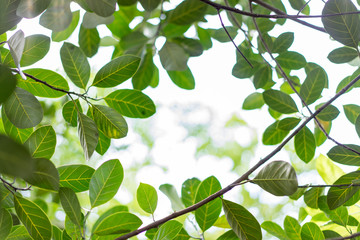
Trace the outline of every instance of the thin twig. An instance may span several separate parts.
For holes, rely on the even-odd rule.
[[[319,188],[332,187],[336,187],[340,188],[345,187],[347,188],[352,187],[360,187],[360,184],[342,184],[326,185],[327,184],[323,185],[313,185],[310,184],[306,185],[302,185],[297,187],[300,188]]]
[[[27,191],[31,190],[32,185],[31,187],[31,185],[25,188],[22,188],[16,187],[12,184],[14,183],[10,183],[1,177],[0,176],[0,181],[2,181],[4,185],[9,191],[13,193],[8,187],[10,187],[14,192],[19,191]]]
[[[344,237],[329,238],[328,240],[341,240],[350,239],[354,239],[356,237],[360,236],[360,232],[359,232],[352,234],[348,236]]]

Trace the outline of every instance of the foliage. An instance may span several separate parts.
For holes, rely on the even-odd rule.
[[[146,0],[0,0],[0,104],[1,108],[0,149],[0,239],[119,239],[127,239],[143,232],[148,239],[204,239],[209,236],[218,239],[242,239],[261,240],[265,232],[279,239],[316,239],[353,237],[360,236],[357,206],[360,196],[360,173],[340,166],[360,166],[360,147],[354,143],[343,144],[331,137],[330,132],[334,120],[344,115],[354,127],[352,131],[360,135],[360,106],[354,101],[338,109],[334,103],[340,97],[359,87],[359,69],[341,81],[331,80],[326,68],[306,60],[306,56],[291,49],[297,29],[286,29],[286,22],[293,21],[327,35],[340,46],[328,53],[328,59],[335,64],[349,63],[357,66],[359,62],[360,21],[358,13],[359,1],[345,0],[329,0],[324,2],[322,13],[312,13],[312,1],[296,0],[281,1],[259,0],[186,0],[180,1]],[[169,199],[175,212],[155,221],[155,212],[162,207],[158,202],[159,190],[146,183],[140,183],[132,194],[138,207],[121,205],[115,200],[124,179],[131,179],[131,170],[125,168],[119,159],[104,159],[94,164],[90,159],[110,152],[116,142],[135,130],[127,125],[131,118],[142,122],[156,114],[156,103],[144,92],[159,85],[160,72],[165,70],[175,86],[187,90],[194,89],[197,83],[188,60],[211,50],[214,40],[219,42],[233,44],[237,54],[232,71],[233,76],[240,79],[250,79],[254,86],[242,105],[243,110],[266,109],[273,120],[262,133],[262,145],[276,146],[273,151],[253,165],[247,165],[239,160],[245,151],[254,151],[255,142],[247,148],[233,143],[218,147],[207,134],[207,125],[187,126],[190,136],[196,136],[200,142],[198,154],[204,152],[220,157],[230,157],[241,172],[239,178],[225,188],[214,175],[200,180],[195,176],[184,181],[179,195],[176,187],[165,182],[159,188]],[[267,205],[249,197],[248,185],[260,188],[275,196],[283,196],[299,213],[298,220],[290,216],[281,217],[284,221],[282,227],[269,216],[256,214],[253,208],[264,209]],[[56,44],[60,44],[59,54],[63,70],[56,72],[46,65],[34,67]],[[41,26],[51,31],[51,36],[37,33],[26,37],[17,24],[30,18],[38,18]],[[113,46],[111,59],[97,71],[92,72],[91,57],[101,53],[104,46]],[[301,172],[313,170],[315,160],[317,172],[327,185],[316,185],[307,177],[308,185],[299,185],[298,180]],[[294,157],[270,162],[279,151],[290,148]],[[226,200],[223,195],[236,187],[244,200]],[[333,144],[327,155],[319,155],[320,147],[325,142]],[[239,118],[233,117],[226,127],[244,124]],[[218,29],[206,21],[210,17],[219,17]],[[307,18],[321,18],[322,26],[313,25]],[[141,135],[151,148],[152,141],[146,131]],[[55,150],[63,152],[61,160],[57,162],[54,157]],[[122,84],[130,80],[133,89],[125,89]],[[110,31],[110,36],[102,36],[103,27]],[[303,169],[298,166],[300,161],[309,165]],[[196,232],[186,223],[186,219],[195,226]],[[274,28],[282,30],[280,34],[273,33]],[[299,207],[302,198],[307,206]],[[326,97],[324,91],[332,93],[332,97]],[[150,225],[143,224],[149,220],[154,220]],[[234,42],[243,39],[239,46]],[[59,218],[59,212],[67,217]]]

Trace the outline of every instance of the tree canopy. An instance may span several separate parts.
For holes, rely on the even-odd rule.
[[[355,132],[360,138],[360,108],[355,97],[340,109],[337,99],[357,91],[360,86],[359,49],[360,33],[359,0],[323,0],[321,12],[312,11],[316,1],[294,0],[279,1],[267,0],[63,0],[0,0],[0,239],[66,240],[70,239],[119,240],[134,237],[156,240],[219,239],[259,240],[271,236],[283,240],[349,239],[360,236],[358,203],[360,199],[360,146],[355,142],[343,142],[333,137],[331,131],[333,121],[340,116],[345,117],[333,124],[343,128],[344,137],[349,132]],[[121,159],[107,159],[107,154],[118,140],[127,137],[129,131],[146,131],[128,127],[129,121],[142,122],[156,114],[157,104],[145,91],[159,86],[162,72],[166,72],[174,84],[185,91],[194,89],[197,82],[187,61],[213,49],[213,41],[232,44],[237,58],[231,71],[234,77],[252,82],[253,86],[242,104],[243,111],[258,111],[271,117],[259,143],[254,142],[247,146],[232,143],[220,150],[211,145],[211,137],[206,135],[199,149],[213,155],[230,157],[241,170],[237,179],[225,187],[214,175],[200,180],[197,175],[184,181],[181,190],[165,181],[157,188],[147,183],[137,183],[136,189],[130,193],[134,200],[127,205],[121,204],[117,195],[124,181],[132,178],[131,170],[124,167]],[[306,61],[307,56],[291,48],[297,30],[286,26],[291,21],[328,36],[328,42],[337,42],[339,47],[328,53],[328,60],[334,64],[349,64],[355,67],[343,80],[330,75],[331,65],[322,66],[324,59],[317,62]],[[257,214],[269,206],[250,196],[249,185],[261,193],[268,192],[275,198],[283,197],[286,201],[273,209],[274,216]],[[53,45],[60,45],[61,70],[55,71],[44,62],[41,67],[31,67],[46,56]],[[41,33],[25,36],[20,23],[36,17],[40,26],[51,31],[51,36]],[[155,219],[155,211],[163,206],[158,205],[158,195],[161,191],[170,200],[173,213]],[[242,153],[255,151],[257,144],[269,146],[273,149],[260,159],[241,161]],[[90,59],[103,53],[103,47],[113,47],[111,59],[94,72]],[[300,185],[298,178],[310,175],[320,177],[324,184],[320,185],[305,177],[306,185]],[[287,203],[299,217],[275,215],[281,213],[288,214],[283,208]],[[207,126],[196,126],[189,135],[199,137]],[[282,151],[289,151],[289,159],[274,159],[275,155]],[[238,190],[240,194],[239,199],[229,199],[225,193]],[[219,19],[217,28],[207,22],[211,16]],[[153,142],[144,132],[142,137],[151,149]],[[229,119],[229,124],[244,124],[241,119]],[[325,142],[332,145],[330,151],[321,147]],[[130,81],[133,88],[124,88],[122,83]],[[104,37],[101,31],[105,27],[110,34]],[[322,24],[313,24],[312,19],[320,19]],[[97,155],[97,162],[91,161]]]

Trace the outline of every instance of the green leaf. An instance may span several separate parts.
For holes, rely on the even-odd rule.
[[[341,146],[336,145],[332,148],[327,154],[329,158],[333,161],[346,165],[355,166],[360,166],[360,156],[356,153]],[[351,144],[346,144],[344,145],[358,152],[360,152],[360,146]]]
[[[98,25],[105,24],[111,24],[114,20],[114,16],[111,15],[106,17],[103,17],[91,12],[86,12],[84,15],[83,20],[81,26],[88,29],[96,28]]]
[[[207,4],[197,0],[186,0],[182,2],[176,7],[176,8],[169,13],[168,20],[169,23],[173,23],[179,25],[185,25],[192,24],[193,22],[201,20],[205,14],[207,9]]]
[[[40,34],[34,34],[36,35],[32,35],[25,38],[25,43],[20,64],[22,67],[31,65],[42,59],[43,59],[48,52],[50,48],[50,38],[44,35]]]
[[[79,10],[72,12],[72,20],[69,26],[64,30],[59,32],[54,32],[53,30],[51,37],[52,41],[56,42],[60,42],[65,40],[69,38],[72,34],[76,28],[78,24],[80,16],[80,12]]]
[[[214,224],[218,218],[220,214],[221,210],[221,199],[217,198],[199,208],[195,212],[195,218],[200,228],[203,232],[210,228]],[[199,202],[220,190],[221,190],[221,186],[219,181],[213,176],[211,176],[201,182],[198,188],[195,199],[195,203]]]
[[[288,117],[290,118],[285,118],[279,121],[277,128],[278,128],[285,131],[289,131],[296,127],[299,123],[300,123],[301,119],[294,117]]]
[[[326,121],[331,121],[335,119],[339,114],[340,112],[335,106],[331,105],[329,105],[319,113],[316,117],[321,120]],[[320,104],[315,107],[316,110],[322,106],[324,104]]]
[[[348,105],[343,105],[343,107],[345,114],[347,118],[351,123],[355,124],[355,122],[357,118],[360,114],[360,106],[353,104],[346,104]]]
[[[7,42],[10,49],[10,52],[16,67],[19,68],[20,68],[20,60],[21,60],[24,48],[25,42],[24,34],[22,30],[19,30],[9,38]]]
[[[99,132],[99,138],[98,143],[95,150],[97,150],[95,151],[101,155],[104,155],[109,148],[111,144],[111,139],[107,137],[100,131]]]
[[[222,28],[218,28],[220,29],[217,29],[213,32],[212,37],[213,38],[222,43],[228,42],[232,41],[231,40],[224,29]],[[238,32],[238,28],[236,27],[231,26],[227,26],[226,28],[232,39],[234,39],[236,37]]]
[[[51,2],[51,0],[21,0],[16,11],[16,14],[19,16],[26,18],[33,18],[39,15],[48,7]]]
[[[255,92],[245,98],[244,103],[243,101],[242,109],[247,110],[251,110],[255,109],[260,108],[264,105],[264,101],[263,96],[261,93]]]
[[[204,49],[205,50],[210,49],[212,46],[211,34],[209,33],[208,29],[204,29],[198,26],[196,28],[200,43],[201,43]]]
[[[183,71],[167,71],[168,74],[171,80],[179,87],[183,89],[190,90],[194,89],[195,87],[195,80],[190,69],[190,68],[187,67],[187,69]]]
[[[279,127],[278,129],[279,121],[277,121],[267,127],[263,133],[262,140],[263,144],[266,145],[274,145],[278,144],[286,137],[289,132],[281,129]]]
[[[25,226],[21,225],[16,225],[18,226],[13,226],[13,227],[10,234],[9,234],[7,239],[5,240],[33,240],[33,238],[29,235]]]
[[[241,240],[262,240],[262,235],[260,225],[254,216],[246,209],[240,205],[224,199],[223,198],[222,203],[226,217],[232,229]]]
[[[0,185],[0,207],[3,208],[13,208],[14,206],[13,196],[12,192],[5,187],[3,183],[1,184]]]
[[[342,236],[336,232],[332,230],[324,230],[321,232],[323,232],[325,239],[337,238],[339,237],[341,238]]]
[[[92,231],[94,231],[94,229],[97,229],[99,224],[106,218],[111,215],[115,213],[124,212],[129,212],[129,210],[127,206],[121,205],[117,205],[119,206],[115,206],[109,209],[100,216],[96,221],[93,226]]]
[[[78,133],[80,140],[81,145],[84,151],[86,161],[87,160],[89,160],[93,153],[97,145],[98,141],[98,136],[99,136],[97,128],[95,123],[91,118],[87,116],[82,113],[78,112]]]
[[[180,37],[176,37],[178,38],[173,39],[173,41],[181,46],[185,51],[188,54],[192,57],[194,57],[202,55],[203,51],[203,47],[200,41],[196,39],[190,38]]]
[[[307,191],[304,194],[304,201],[306,204],[308,206],[312,208],[317,209],[319,208],[319,198],[322,194],[324,191],[324,189],[323,188],[319,188],[315,187],[316,188],[311,188]]]
[[[267,84],[272,81],[272,69],[267,65],[263,65],[265,66],[262,66],[255,72],[253,80],[254,87],[257,89],[266,87]]]
[[[142,225],[142,221],[135,215],[127,212],[118,212],[108,215],[107,217],[103,218],[101,222],[93,229],[92,233],[100,236],[113,234],[117,234],[126,233],[135,230]]]
[[[59,190],[59,196],[61,204],[68,218],[75,224],[79,226],[83,223],[82,222],[81,207],[78,199],[75,193],[72,189],[68,188],[61,187]]]
[[[197,190],[201,182],[199,179],[195,178],[190,178],[192,179],[188,179],[182,184],[181,195],[181,199],[185,206],[186,207],[188,207],[194,204],[195,204],[195,202]]]
[[[146,212],[152,214],[154,214],[157,204],[158,198],[155,188],[150,185],[142,183],[141,182],[137,190],[137,201],[140,207]]]
[[[190,235],[188,234],[184,228],[182,228],[178,234],[177,234],[175,238],[172,239],[174,240],[188,240],[190,239]]]
[[[89,186],[91,178],[93,175],[95,171],[94,169],[86,165],[68,165],[66,166],[62,166],[58,168],[59,175],[60,181],[60,187],[64,187],[72,189],[75,192],[81,192],[89,190]]]
[[[33,128],[20,129],[15,127],[8,119],[5,113],[5,111],[3,107],[1,111],[3,125],[4,127],[5,133],[10,137],[20,143],[24,143],[31,134],[33,132]]]
[[[293,167],[288,163],[284,161],[273,161],[267,165],[263,168],[261,170],[252,181],[254,183],[258,185],[265,190],[272,194],[276,196],[289,196],[296,192],[298,184],[296,173]]]
[[[59,1],[52,1],[50,5],[44,13],[40,16],[40,19],[39,23],[44,27],[56,32],[59,32],[64,30],[71,24],[72,20],[72,13],[70,7],[70,3],[72,3],[68,0],[63,0]]]
[[[17,82],[16,78],[12,73],[12,72],[8,67],[1,65],[0,66],[0,104],[6,101],[13,92],[15,89]]]
[[[331,161],[330,160],[330,159],[325,156],[321,154],[320,155],[316,160],[316,168],[319,174],[322,178],[326,184],[332,184],[337,179],[343,175],[345,174],[343,170]]]
[[[305,126],[297,133],[294,140],[295,150],[298,157],[306,163],[310,162],[314,156],[315,154],[316,147],[315,140],[313,133],[309,130],[309,128]]]
[[[360,114],[356,119],[355,124],[356,133],[357,133],[359,137],[360,135],[360,116],[359,118]]]
[[[14,196],[15,208],[18,217],[25,226],[29,234],[35,239],[46,240],[50,240],[52,235],[52,226],[48,218],[44,212],[37,205],[30,201],[24,198],[18,196]]]
[[[218,238],[216,239],[219,240],[237,240],[239,239],[235,233],[233,232],[235,231],[230,230],[228,231],[223,234]]]
[[[10,97],[7,100],[4,105],[5,112],[8,118],[16,127],[21,128],[28,128],[33,127],[40,123],[43,117],[43,110],[40,103],[32,94],[25,90],[17,87]]]
[[[133,76],[137,70],[140,63],[140,58],[135,56],[129,55],[124,55],[115,59],[108,63],[98,71],[93,82],[93,86],[104,88],[114,87],[122,83],[126,80]]]
[[[15,26],[20,22],[22,18],[16,14],[16,11],[20,3],[20,0],[0,0],[0,6],[2,6],[0,9],[0,35],[6,32]]]
[[[175,220],[171,220],[161,225],[161,226],[156,233],[153,239],[154,240],[170,240],[175,238],[181,230],[183,226],[184,225]]]
[[[145,46],[149,40],[149,38],[145,36],[142,32],[138,31],[134,31],[128,34],[121,38],[120,47],[130,54],[136,55],[140,55]]]
[[[358,54],[356,50],[352,48],[346,47],[342,47],[335,49],[329,53],[329,54],[327,57],[330,61],[337,64],[346,63],[351,61],[358,57]]]
[[[288,216],[286,216],[284,220],[284,227],[286,234],[287,235],[289,239],[294,240],[301,240],[301,227],[299,223],[295,218]]]
[[[310,104],[316,101],[321,95],[322,90],[324,89],[327,77],[326,73],[323,69],[319,68],[315,68],[308,73],[306,78],[300,89],[300,97],[304,100],[306,104]]]
[[[278,90],[268,89],[270,90],[266,90],[263,94],[263,97],[266,104],[271,108],[278,112],[288,114],[293,113],[298,111],[296,104],[292,98],[288,95]]]
[[[276,57],[276,59],[280,65],[284,68],[294,70],[300,69],[306,66],[306,60],[303,55],[300,54],[296,52],[288,51],[286,52],[284,52],[280,53],[278,57]]]
[[[161,0],[139,0],[139,1],[143,8],[147,11],[151,11],[157,8],[157,7],[161,2]]]
[[[77,99],[76,98],[75,103],[71,100],[65,103],[63,107],[62,112],[63,117],[71,126],[76,127],[77,125],[77,109],[81,112],[82,112],[82,108],[80,104],[79,99]],[[75,107],[75,105],[76,103],[77,107]]]
[[[249,78],[254,74],[256,70],[256,66],[252,67],[247,63],[245,59],[241,58],[240,58],[234,66],[232,70],[232,75],[237,78],[243,79],[245,78]]]
[[[90,77],[90,66],[85,55],[80,48],[70,43],[65,42],[60,50],[60,54],[63,67],[66,73],[72,82],[77,86],[83,89],[86,89],[86,86]]]
[[[165,70],[170,71],[184,71],[188,68],[187,65],[188,58],[189,58],[185,51],[182,47],[175,43],[167,41],[163,46],[159,52],[159,55],[161,63]]]
[[[57,226],[53,225],[52,228],[52,239],[55,240],[61,240],[63,239],[62,234],[63,236],[62,232]]]
[[[32,156],[32,157],[37,158],[45,158],[50,159],[54,153],[56,144],[56,134],[52,126],[43,126],[39,128],[34,132],[29,137],[24,144],[27,148]]]
[[[184,206],[179,196],[178,195],[176,190],[174,186],[169,184],[162,184],[161,186],[160,184],[159,190],[165,194],[169,199],[171,202],[172,209],[175,211],[178,211],[184,208]]]
[[[327,139],[327,137],[319,127],[317,123],[315,126],[314,135],[316,143],[316,146],[321,146]],[[327,121],[323,121],[320,119],[318,119],[318,121],[322,126],[324,130],[328,133],[330,132],[332,126],[332,122]]]
[[[286,32],[279,35],[274,42],[272,50],[273,53],[281,53],[287,51],[287,50],[292,44],[294,40],[294,33],[292,32]]]
[[[322,17],[322,21],[326,31],[328,32],[330,36],[344,45],[352,47],[357,48],[360,38],[360,20],[357,14],[348,14],[346,15],[326,17]],[[350,12],[356,12],[357,10],[355,6],[351,0],[331,0],[327,1],[321,15],[336,14]]]
[[[358,186],[354,186],[350,187],[331,187],[328,192],[327,197],[327,203],[329,207],[330,210],[334,209],[342,205],[352,197],[355,193],[359,191],[360,187]],[[345,184],[350,185],[352,184],[354,180],[356,180],[360,179],[360,171],[356,171],[344,175],[342,176],[332,184],[337,185],[341,185]]]
[[[50,160],[43,158],[36,158],[33,160],[35,166],[34,171],[30,174],[25,177],[24,176],[24,180],[33,185],[42,188],[52,190],[58,190],[59,188],[59,174],[55,166]]]
[[[66,235],[69,235],[64,239],[68,240],[79,239],[83,238],[82,235],[83,229],[76,225],[70,220],[68,216],[66,216],[65,219],[65,228],[63,232],[63,239],[66,231]],[[82,218],[84,218],[84,215],[82,215]]]
[[[274,222],[268,221],[266,221],[261,224],[261,226],[262,228],[272,235],[276,237],[281,240],[289,240],[285,232],[279,225]]]
[[[105,203],[113,198],[117,192],[122,182],[124,175],[123,168],[119,160],[115,159],[104,162],[98,169],[97,169],[90,180],[89,193],[90,198],[91,208],[101,205]]]
[[[320,240],[325,239],[325,238],[319,226],[316,224],[312,222],[308,222],[304,224],[301,229],[301,239],[304,240]]]
[[[12,218],[10,212],[4,208],[0,208],[0,239],[7,239],[7,236],[10,234],[12,226],[13,226]]]
[[[100,16],[105,17],[109,16],[113,14],[115,10],[116,0],[88,0],[86,1],[90,9]]]
[[[185,32],[189,29],[190,25],[177,25],[168,23],[163,27],[162,31],[165,37],[170,38],[182,37]]]
[[[156,111],[155,105],[152,100],[148,96],[141,92],[136,90],[124,89],[120,89],[122,90],[117,90],[113,92],[104,98],[106,102],[109,106],[113,108],[121,114],[128,117],[135,118],[146,118],[152,116]]]
[[[149,86],[153,76],[154,68],[153,58],[152,49],[145,54],[145,55],[142,60],[138,70],[132,78],[132,84],[134,89],[142,90]]]
[[[80,26],[79,35],[79,45],[84,54],[88,57],[92,57],[93,56],[97,53],[100,43],[100,37],[97,28],[88,29],[83,27],[84,26]]]

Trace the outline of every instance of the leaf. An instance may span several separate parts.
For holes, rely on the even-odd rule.
[[[292,44],[294,40],[294,33],[292,32],[286,32],[279,35],[274,42],[272,50],[273,53],[281,53],[287,51],[287,50]]]
[[[360,117],[359,119],[360,114],[356,119],[355,124],[356,133],[357,133],[359,137],[360,135]]]
[[[20,143],[24,143],[31,134],[33,132],[33,128],[20,129],[15,127],[8,119],[5,113],[5,111],[3,107],[1,111],[3,125],[4,127],[5,133],[10,137],[16,141]]]
[[[195,212],[195,218],[200,228],[203,232],[210,228],[214,224],[218,218],[220,214],[221,210],[221,199],[217,198],[199,208]],[[221,190],[221,186],[219,181],[213,176],[211,176],[201,182],[198,188],[195,199],[195,203],[199,202],[220,190]]]
[[[279,127],[278,129],[279,121],[277,121],[267,127],[263,133],[262,140],[263,144],[266,145],[274,145],[278,144],[286,137],[289,132],[281,129]]]
[[[266,221],[261,224],[261,226],[262,228],[272,235],[276,237],[281,240],[287,240],[289,239],[286,234],[284,230],[277,224],[275,222],[267,221]]]
[[[288,114],[293,113],[298,111],[297,107],[293,99],[288,95],[278,90],[269,89],[264,92],[263,93],[263,97],[266,104],[273,109],[278,112]]]
[[[316,117],[321,120],[326,121],[331,121],[335,119],[339,114],[340,112],[336,107],[332,105],[329,105],[319,113]],[[315,107],[316,110],[322,106],[324,104],[320,104]]]
[[[178,38],[173,39],[173,41],[181,46],[185,51],[188,54],[192,57],[194,57],[202,55],[203,51],[203,47],[200,41],[196,39],[190,38],[180,37],[176,37]]]
[[[78,133],[80,140],[81,145],[84,151],[86,161],[87,160],[89,160],[93,153],[96,147],[98,142],[98,138],[99,134],[95,123],[92,119],[82,113],[78,112]]]
[[[115,9],[116,0],[88,0],[86,1],[90,9],[100,16],[105,17],[112,15],[114,13]]]
[[[301,229],[301,236],[302,240],[320,240],[325,239],[323,234],[319,226],[316,224],[312,222],[308,222],[304,224]]]
[[[114,159],[105,162],[97,169],[90,180],[89,193],[90,198],[91,208],[101,205],[105,203],[114,197],[118,190],[123,180],[124,172],[119,160]]]
[[[174,186],[169,184],[162,184],[161,186],[160,184],[159,190],[165,194],[169,199],[171,202],[172,209],[175,211],[178,211],[184,208],[184,206],[179,196],[178,195],[176,190]]]
[[[299,123],[300,123],[301,119],[293,117],[288,117],[290,118],[285,118],[279,121],[277,128],[278,128],[285,131],[289,131],[296,127]]]
[[[252,67],[247,63],[245,59],[241,58],[236,62],[232,70],[232,75],[237,78],[243,79],[246,78],[250,78],[255,72],[256,66]]]
[[[70,1],[68,0],[63,0],[59,1],[52,1],[50,5],[44,13],[40,16],[40,20],[39,22],[42,26],[51,30],[55,32],[59,32],[64,30],[71,24],[73,15],[72,14],[70,7]]]
[[[197,190],[201,182],[199,179],[195,178],[190,178],[192,179],[188,179],[182,184],[181,195],[181,199],[185,206],[186,207],[188,207],[196,203],[195,202],[195,201]]]
[[[16,225],[18,226],[13,226],[13,227],[10,234],[9,234],[7,239],[5,240],[33,240],[28,233],[26,227],[22,225]]]
[[[107,211],[100,215],[100,216],[96,221],[93,226],[92,231],[93,231],[98,228],[98,225],[106,218],[111,215],[115,213],[124,212],[129,212],[129,210],[127,206],[121,205],[117,205],[119,206],[115,206],[107,210]]]
[[[358,186],[353,186],[351,187],[331,187],[328,192],[327,197],[327,203],[329,207],[330,210],[336,209],[338,207],[342,205],[352,197],[355,193],[359,191],[360,187]],[[356,180],[360,179],[360,171],[356,171],[344,175],[334,182],[333,185],[350,185],[352,184],[354,180]]]
[[[0,104],[1,104],[6,101],[13,92],[15,89],[17,82],[16,78],[12,73],[12,71],[7,67],[3,65],[0,65]]]
[[[184,49],[177,44],[172,42],[167,41],[163,46],[159,52],[159,55],[161,63],[165,70],[170,71],[185,71],[188,67],[187,68],[188,55],[186,54]]]
[[[358,54],[356,50],[352,48],[346,47],[342,47],[335,49],[329,53],[329,54],[327,57],[330,61],[337,64],[346,63],[351,61],[358,57]]]
[[[72,20],[69,26],[64,30],[59,32],[54,32],[53,30],[51,37],[52,41],[56,42],[60,42],[65,40],[69,38],[74,31],[78,24],[80,16],[80,11],[78,10],[73,12],[72,13]]]
[[[355,122],[357,118],[360,114],[360,106],[353,104],[346,104],[348,105],[343,105],[343,107],[345,114],[347,118],[351,123],[355,124]]]
[[[226,29],[229,34],[230,34],[231,38],[231,40],[224,29],[222,28],[217,29],[213,32],[212,37],[213,38],[222,43],[229,42],[236,37],[238,32],[238,28],[236,27],[231,26],[227,26]]]
[[[242,109],[247,110],[251,110],[261,108],[264,104],[263,96],[261,93],[255,92],[245,98],[244,103],[243,101]]]
[[[65,42],[61,48],[60,53],[62,64],[66,73],[72,82],[77,86],[83,89],[86,89],[86,86],[90,77],[90,66],[85,55],[81,50],[81,49],[74,45],[70,43]]]
[[[67,166],[62,166],[58,168],[59,175],[60,181],[60,187],[64,187],[72,189],[75,192],[81,192],[89,190],[89,186],[91,178],[94,174],[95,170],[89,166],[85,165],[65,165]]]
[[[150,49],[145,55],[142,60],[138,70],[132,78],[132,84],[134,89],[142,90],[149,86],[153,76],[154,68],[153,58],[152,49]]]
[[[45,57],[45,56],[48,52],[50,48],[50,38],[44,35],[40,34],[34,34],[36,35],[32,35],[25,38],[25,43],[24,48],[21,59],[20,64],[22,67],[31,65],[37,62]]]
[[[108,63],[103,67],[99,70],[95,77],[92,85],[97,87],[106,88],[117,86],[134,75],[138,68],[140,62],[140,58],[135,56],[129,55],[124,55],[115,59]]]
[[[232,229],[241,240],[262,240],[262,235],[260,225],[254,216],[250,212],[240,205],[224,199],[223,198],[222,203],[226,217]]]
[[[326,17],[322,17],[322,21],[326,31],[328,32],[330,36],[344,45],[352,47],[357,48],[360,38],[360,20],[356,14],[350,14],[346,15]],[[336,14],[350,12],[356,12],[357,10],[354,4],[349,0],[330,0],[326,2],[324,9],[323,7],[322,15],[332,14]]]
[[[62,112],[63,117],[71,126],[76,127],[77,125],[77,109],[81,112],[82,112],[82,108],[80,104],[79,99],[77,99],[73,101],[71,100],[65,103],[63,107]],[[75,107],[75,105],[76,103],[77,107]],[[75,104],[73,103],[75,102]]]
[[[183,71],[167,71],[168,74],[171,80],[179,87],[183,89],[190,90],[194,89],[195,87],[195,80],[190,69],[190,68],[187,67],[187,69]]]
[[[20,3],[20,0],[0,0],[0,6],[2,6],[0,9],[0,35],[6,32],[15,26],[20,22],[22,18],[16,14],[16,11]]]
[[[267,84],[272,81],[272,69],[267,65],[263,65],[265,66],[262,66],[255,72],[253,80],[254,87],[257,89],[266,87]]]
[[[109,148],[111,144],[111,139],[107,137],[100,131],[99,132],[99,138],[98,143],[95,150],[97,150],[95,151],[101,155],[104,155]]]
[[[300,89],[300,96],[305,102],[308,105],[316,101],[321,95],[322,90],[324,89],[327,77],[326,73],[323,69],[319,68],[315,68],[308,73],[306,78]]]
[[[88,57],[92,57],[93,56],[97,53],[100,43],[100,37],[97,29],[95,28],[90,29],[84,28],[81,24],[79,32],[79,45],[84,54]]]
[[[314,156],[315,154],[316,147],[315,140],[313,133],[305,126],[297,133],[294,140],[295,150],[298,157],[306,163],[310,162]]]
[[[228,231],[223,234],[218,238],[216,239],[219,240],[237,240],[239,239],[235,233],[233,232],[235,231],[230,230]]]
[[[33,185],[42,188],[52,190],[58,190],[59,188],[59,174],[55,166],[50,160],[43,158],[36,158],[33,160],[35,166],[34,171],[30,174],[25,177],[24,176],[24,180]]]
[[[330,160],[330,159],[325,156],[321,154],[320,155],[316,160],[316,168],[319,174],[322,178],[326,184],[332,184],[337,179],[343,175],[345,174],[343,170],[331,161]]]
[[[307,191],[304,194],[304,201],[306,204],[308,206],[312,208],[317,209],[319,208],[319,199],[322,194],[323,194],[324,190],[323,188],[319,188],[315,187],[316,188],[311,188]]]
[[[66,239],[66,240],[81,239],[82,237],[83,228],[81,228],[73,223],[69,218],[67,215],[65,218],[65,228],[63,232],[63,239],[65,235],[67,238]],[[82,215],[82,218],[84,218],[84,215]],[[65,234],[66,231],[66,235]],[[68,236],[66,236],[67,234]]]
[[[140,3],[145,10],[147,11],[151,11],[157,8],[157,7],[161,2],[161,0],[140,0]]]
[[[55,240],[61,240],[63,239],[62,234],[63,236],[62,232],[57,226],[53,225],[52,226],[52,239]]]
[[[201,20],[205,14],[207,9],[207,4],[204,3],[197,0],[186,0],[182,2],[175,8],[175,9],[170,12],[168,18],[168,22],[171,23],[179,25],[185,25],[192,24],[193,22]]]
[[[289,239],[294,240],[301,240],[301,227],[299,223],[295,218],[288,216],[286,216],[284,220],[284,227],[286,234],[287,235]]]
[[[13,226],[12,218],[10,212],[4,208],[0,208],[0,239],[7,239],[7,236],[10,234],[12,226]]]
[[[140,207],[146,212],[152,214],[154,214],[157,204],[158,198],[155,188],[150,185],[142,183],[141,182],[137,190],[137,201]]]
[[[99,25],[106,24],[111,24],[114,20],[114,16],[112,15],[105,17],[103,17],[91,12],[86,12],[84,15],[83,20],[81,26],[88,29],[96,28]]]
[[[316,143],[316,146],[321,146],[327,139],[326,135],[323,132],[319,127],[317,124],[315,126],[314,135]],[[318,121],[322,126],[324,130],[328,133],[330,132],[332,126],[332,122],[327,121],[323,121],[319,119],[318,120]]]
[[[26,18],[33,18],[41,14],[49,5],[51,1],[52,0],[21,0],[16,11],[16,14],[19,16]]]
[[[45,158],[50,159],[54,153],[56,144],[56,134],[52,126],[43,126],[39,128],[34,132],[29,137],[24,144],[29,150],[30,154],[35,158]]]
[[[154,240],[169,240],[174,239],[181,230],[183,226],[184,225],[175,220],[171,220],[161,225],[161,226],[156,233],[153,239]]]
[[[10,49],[10,52],[16,67],[20,69],[20,61],[22,57],[23,52],[25,43],[24,32],[21,30],[19,30],[9,38],[7,42]]]
[[[108,215],[107,217],[103,218],[101,222],[93,229],[92,233],[100,236],[113,234],[117,234],[126,233],[135,230],[142,225],[142,221],[135,215],[127,212],[118,212]]]
[[[82,223],[81,208],[79,201],[75,193],[72,189],[64,187],[60,187],[59,192],[59,196],[61,204],[68,218],[75,224],[79,226],[81,226]]]
[[[360,166],[360,156],[356,153],[352,152],[352,151],[345,148],[337,145],[330,149],[330,150],[327,154],[329,158],[333,161],[346,165],[355,166]],[[351,144],[346,144],[344,145],[358,152],[360,152],[360,146]]]
[[[18,196],[14,196],[15,208],[17,215],[21,221],[25,226],[29,234],[35,239],[46,240],[50,240],[52,235],[52,226],[48,218],[44,212],[37,205],[30,201],[24,198]]]
[[[126,89],[120,89],[122,90],[117,90],[113,92],[104,98],[106,102],[109,106],[113,108],[121,114],[128,117],[135,118],[146,118],[152,116],[156,112],[155,105],[152,100],[148,96],[141,92],[136,90]]]
[[[293,70],[297,70],[302,68],[305,67],[306,63],[306,60],[303,55],[300,54],[296,52],[288,51],[286,52],[284,52],[280,53],[278,57],[276,57],[276,59],[280,65],[284,68]]]

